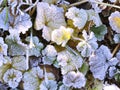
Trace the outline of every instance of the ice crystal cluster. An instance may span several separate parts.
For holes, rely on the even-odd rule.
[[[120,1],[118,0],[64,0],[0,0],[0,90],[120,90],[120,9]]]

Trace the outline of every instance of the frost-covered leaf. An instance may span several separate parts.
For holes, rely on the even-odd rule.
[[[120,62],[120,50],[119,50],[116,55],[117,58]]]
[[[96,3],[96,0],[89,0],[90,4],[91,2],[92,7],[96,13],[98,13],[103,12],[101,11],[105,8],[100,8],[104,6],[100,5],[100,6]],[[97,0],[97,2],[103,3],[102,2],[104,1],[102,0]],[[104,7],[106,7],[105,5]]]
[[[67,28],[63,26],[62,26],[58,29],[54,29],[56,30],[52,31],[51,38],[51,40],[55,42],[56,44],[60,45],[60,43],[62,47],[65,47],[66,44],[71,37],[72,33],[73,33],[73,29],[71,28]]]
[[[8,69],[4,74],[3,79],[5,83],[9,83],[7,84],[12,88],[16,88],[19,84],[20,80],[21,82],[22,76],[22,72],[19,71],[14,69]]]
[[[40,86],[40,90],[57,90],[57,82],[53,80],[48,80],[48,82],[46,82],[45,80],[41,82]]]
[[[38,3],[37,6],[37,14],[34,27],[35,27],[36,30],[40,30],[41,29],[45,26],[45,22],[47,22],[47,20],[45,20],[45,16],[43,15],[46,15],[50,13],[48,10],[49,6],[49,5],[50,4],[46,3],[41,2],[43,3]],[[46,18],[48,18],[47,15]],[[44,13],[44,11],[45,11],[45,12]]]
[[[117,71],[114,77],[115,81],[118,81],[116,82],[120,83],[120,70],[117,70]]]
[[[8,54],[12,56],[21,55],[25,55],[26,51],[26,47],[28,46],[23,43],[22,42],[18,34],[14,34],[14,35],[11,34],[5,38],[5,41],[8,45]]]
[[[61,72],[63,75],[70,71],[77,69],[81,67],[83,63],[83,58],[82,60],[81,56],[77,55],[73,55],[75,54],[69,52],[65,50],[66,51],[59,52],[57,57],[58,65],[62,66],[61,67],[61,71],[63,72]]]
[[[54,46],[52,45],[47,45],[43,51],[42,49],[42,55],[43,55],[42,59],[45,65],[46,64],[51,65],[56,58],[57,54],[57,52]]]
[[[113,40],[114,38],[115,43],[120,43],[120,34],[115,34]]]
[[[92,90],[102,90],[103,86],[103,82],[99,81],[100,80],[96,80],[94,81],[95,85],[94,85]]]
[[[0,90],[8,90],[8,85],[1,83],[0,84]]]
[[[0,0],[0,7],[1,5],[4,0]]]
[[[109,85],[104,85],[104,86],[103,90],[120,90],[120,88],[115,85],[116,84],[113,84]]]
[[[116,11],[112,13],[111,14],[109,17],[109,23],[111,27],[115,32],[120,33],[120,12],[118,11]]]
[[[107,27],[105,25],[101,25],[97,27],[94,26],[89,29],[93,32],[94,32],[95,36],[96,37],[98,41],[102,41],[103,40],[105,35],[107,32]]]
[[[68,87],[63,84],[63,86],[62,84],[59,88],[59,90],[73,90],[69,87]]]
[[[3,76],[6,71],[10,68],[10,64],[6,64],[0,67],[0,74],[1,72],[0,77],[0,81],[3,82]]]
[[[115,66],[119,61],[116,57],[112,57],[114,58],[109,59],[108,64],[111,66]]]
[[[40,52],[43,47],[43,45],[40,41],[39,43],[39,38],[35,36],[33,37],[32,38],[32,42],[33,46],[29,48],[29,56],[36,56],[37,57],[41,55],[41,53]],[[26,41],[30,43],[31,37],[27,37],[26,40]]]
[[[7,55],[7,51],[8,47],[7,44],[5,44],[2,37],[0,37],[0,54],[5,55]]]
[[[102,25],[102,22],[100,18],[98,13],[97,13],[92,9],[88,9],[90,10],[86,10],[86,11],[88,15],[88,21],[91,21],[92,20],[95,25],[95,26],[99,27],[98,26]]]
[[[9,24],[10,23],[6,22],[6,20],[5,16],[7,15],[8,17],[8,8],[7,7],[3,9],[0,13],[0,28],[1,28],[6,31],[7,29],[8,31]]]
[[[51,5],[51,6],[48,4],[43,2],[39,2],[37,5],[37,15],[35,23],[35,29],[38,30],[42,29],[44,27],[42,26],[47,26],[51,28],[52,29],[56,29],[60,27],[61,26],[66,26],[66,25],[63,13],[63,9],[58,7],[54,5]]]
[[[88,84],[88,86],[86,86],[86,90],[102,90],[103,88],[103,82],[96,79],[92,80],[94,81],[88,80],[89,83],[93,83],[91,84],[93,85],[89,84],[91,85]]]
[[[4,56],[4,62],[2,66],[0,66],[0,81],[3,82],[3,76],[6,71],[11,67],[11,59],[10,58],[6,56],[5,58]]]
[[[81,54],[83,57],[87,57],[91,55],[93,51],[94,52],[98,47],[97,41],[96,37],[95,37],[93,32],[90,33],[90,35],[87,35],[87,33],[84,29],[83,34],[84,40],[78,43],[78,45],[76,47],[79,52],[81,52]]]
[[[4,62],[5,59],[4,59],[3,55],[0,54],[0,66],[2,66]]]
[[[119,50],[116,55],[117,60],[118,58],[119,64],[118,66],[120,66],[120,50]]]
[[[24,13],[22,14],[24,15],[18,15],[15,19],[13,29],[10,29],[15,31],[14,32],[22,33],[25,34],[26,32],[27,31],[28,31],[31,26],[32,28],[32,24],[31,19],[29,15],[30,14]],[[9,31],[10,31],[11,30],[9,30]]]
[[[39,90],[39,86],[41,81],[43,77],[43,70],[38,67],[35,67],[33,68],[27,72],[24,73],[23,78],[23,83],[24,81],[23,86],[24,90]]]
[[[8,56],[4,56],[4,64],[11,64],[12,62],[11,58]]]
[[[12,67],[16,69],[21,71],[25,71],[27,66],[26,63],[26,58],[23,56],[15,56],[17,57],[13,57],[12,60]]]
[[[55,80],[55,75],[51,72],[46,72],[46,73],[48,80]]]
[[[60,65],[58,65],[58,61],[56,59],[53,64],[54,67],[59,68],[60,68]]]
[[[89,60],[90,62],[89,63],[91,72],[93,73],[94,78],[98,78],[99,80],[103,80],[105,78],[108,67],[113,66],[115,66],[118,62],[119,61],[115,58],[112,58],[112,55],[109,48],[107,46],[101,45],[99,49],[96,50],[94,54],[90,56]]]
[[[42,36],[45,40],[50,41],[51,39],[51,33],[52,31],[49,27],[45,26],[44,25],[42,32]]]
[[[89,66],[87,62],[84,62],[81,68],[80,67],[80,72],[81,72],[85,75],[86,75],[89,69]]]
[[[11,59],[7,56],[2,56],[4,55],[0,54],[0,66],[5,65],[3,64],[11,63]]]
[[[70,72],[63,76],[63,81],[64,85],[68,86],[68,87],[81,88],[85,86],[86,82],[86,80],[84,76],[81,72],[77,72],[71,71]]]
[[[9,7],[5,7],[7,8],[4,8],[0,14],[0,28],[3,28],[3,30],[10,30],[8,31],[13,30],[15,32],[21,33],[21,31],[24,35],[27,30],[28,32],[28,30],[32,25],[32,23],[30,17],[27,13],[23,13],[22,15],[18,15],[15,17],[11,15],[9,9],[8,11]],[[11,28],[13,29],[8,29]]]
[[[61,51],[63,52],[59,52],[57,57],[58,65],[62,66],[66,66],[67,64],[67,60],[68,62],[69,58],[65,51]]]
[[[113,3],[117,2],[117,0],[108,0]]]
[[[43,29],[43,35],[42,35],[44,39],[46,39],[48,41],[52,40],[51,39],[51,31],[60,27],[61,26],[66,26],[66,24],[63,12],[64,12],[63,8],[60,8],[54,5],[50,5],[47,3],[43,2],[39,2],[37,5],[37,14],[35,22],[35,29],[38,30]]]
[[[109,49],[105,46],[102,45],[98,50],[96,50],[94,55],[90,56],[89,61],[90,59],[89,65],[90,63],[90,70],[92,71],[93,75],[95,78],[100,78],[98,79],[103,80],[105,78],[106,72],[109,66],[107,63],[106,65],[107,61],[106,63],[106,58],[107,60],[110,59],[112,56],[112,54],[111,54]],[[105,53],[104,55],[105,51],[109,51],[106,53],[106,56]],[[106,57],[107,54],[108,58],[108,59]]]
[[[83,9],[79,9],[75,7],[72,7],[68,9],[68,13],[67,11],[65,15],[69,20],[70,18],[73,22],[73,25],[78,28],[81,29],[84,27],[87,21],[88,17],[87,12]]]
[[[75,65],[67,64],[69,65],[67,65],[63,67],[61,67],[61,71],[62,75],[64,75],[69,72],[76,69]]]
[[[112,78],[113,78],[113,77],[116,73],[117,72],[117,68],[115,66],[111,66],[108,71],[109,71],[109,77]]]

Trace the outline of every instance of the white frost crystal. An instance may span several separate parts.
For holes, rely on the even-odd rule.
[[[7,44],[5,44],[2,37],[0,37],[0,54],[5,55],[7,55],[7,51],[8,47]]]
[[[52,45],[47,45],[45,49],[41,51],[43,52],[42,53],[43,57],[42,57],[44,64],[46,64],[51,65],[56,58],[57,54],[57,52],[54,46]]]
[[[8,85],[12,88],[16,88],[19,84],[20,80],[21,82],[22,76],[22,72],[19,71],[14,69],[8,69],[4,74],[3,78],[4,82],[8,83]]]
[[[48,80],[48,82],[46,82],[45,80],[41,82],[40,86],[40,90],[57,90],[57,82],[53,80]]]
[[[96,50],[94,54],[90,56],[89,60],[90,62],[89,63],[91,72],[93,73],[94,78],[98,78],[99,80],[103,80],[105,77],[108,67],[113,66],[115,66],[118,62],[119,61],[115,58],[112,58],[112,55],[108,47],[103,45],[101,45],[99,49]]]
[[[72,7],[68,9],[68,13],[67,11],[65,15],[69,20],[70,18],[73,22],[73,25],[78,28],[81,29],[84,27],[87,21],[88,17],[87,12],[83,9],[79,9],[75,7]]]
[[[24,90],[39,90],[39,86],[41,81],[43,77],[43,70],[39,67],[35,67],[33,68],[29,71],[24,73],[23,78],[23,83],[24,81],[23,86]]]
[[[43,29],[43,33],[42,34],[43,38],[47,40],[48,41],[52,40],[51,39],[51,31],[53,31],[55,29],[59,28],[61,26],[66,26],[66,23],[64,17],[64,13],[62,12],[64,12],[63,8],[60,8],[54,5],[50,5],[47,3],[43,2],[39,2],[37,5],[37,14],[35,22],[35,29],[38,30]]]
[[[81,88],[85,86],[86,82],[85,76],[80,72],[76,72],[72,71],[63,76],[63,81],[64,85],[68,86],[68,87]]]
[[[109,17],[109,23],[111,27],[115,32],[120,33],[120,12],[116,11],[112,13]]]
[[[32,36],[32,41],[33,47],[32,45],[29,49],[29,56],[36,56],[37,57],[41,55],[40,52],[43,47],[43,45],[40,41],[39,43],[39,38],[35,36],[33,38]],[[30,41],[31,37],[27,37],[26,40],[27,41],[30,43]]]
[[[56,30],[52,31],[52,38],[51,36],[52,41],[56,42],[56,44],[60,45],[61,43],[62,47],[65,47],[66,44],[71,37],[72,33],[73,33],[73,29],[71,28],[67,28],[63,26],[62,26],[58,29],[54,29]]]
[[[78,45],[76,47],[79,52],[81,52],[81,54],[83,57],[87,57],[91,55],[92,53],[93,52],[98,48],[97,39],[92,31],[89,36],[88,34],[87,36],[87,33],[84,29],[83,34],[84,40],[78,43]]]

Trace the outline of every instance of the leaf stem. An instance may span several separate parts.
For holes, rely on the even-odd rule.
[[[27,64],[26,70],[30,69],[29,68],[29,48],[27,48],[26,51],[26,66]]]
[[[26,9],[23,11],[26,12],[30,10],[30,9],[36,6],[39,1],[40,0],[36,0],[36,2]]]
[[[120,9],[120,6],[119,6],[112,4],[102,2],[96,1],[90,3],[94,3],[107,6],[116,8]],[[84,0],[77,2],[69,5],[69,7],[80,5],[84,3],[89,2],[89,0]]]
[[[84,3],[88,2],[88,0],[82,0],[82,1],[74,3],[69,5],[69,7],[80,5]]]
[[[85,40],[79,38],[72,35],[72,37],[74,40],[83,41]]]
[[[118,44],[117,45],[113,51],[112,54],[112,56],[114,56],[116,52],[117,52],[119,47],[120,47],[120,43]]]
[[[102,2],[95,1],[96,4],[99,4],[107,6],[116,8],[120,9],[120,6],[114,5],[115,4],[110,4]]]

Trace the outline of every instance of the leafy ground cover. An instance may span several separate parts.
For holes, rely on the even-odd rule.
[[[0,90],[120,90],[120,0],[0,0]]]

